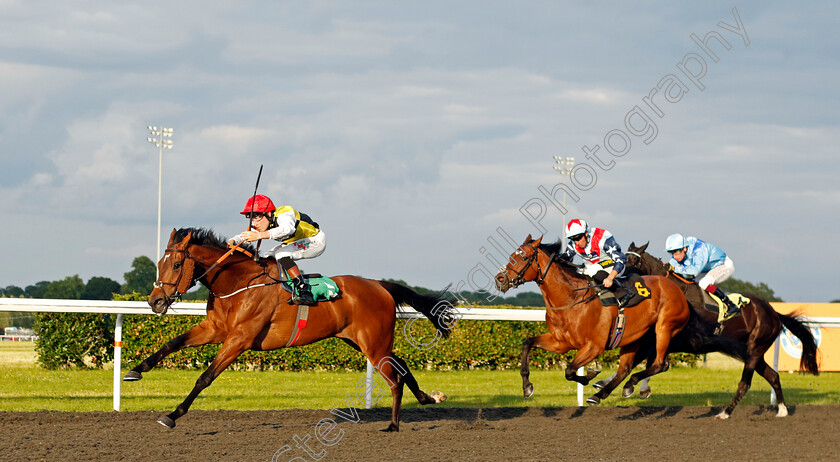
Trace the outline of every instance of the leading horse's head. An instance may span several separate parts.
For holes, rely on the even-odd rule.
[[[510,256],[508,264],[500,268],[500,272],[496,276],[495,281],[497,289],[503,293],[526,282],[537,280],[541,276],[537,260],[539,252],[538,251],[542,236],[534,241],[529,233],[522,245],[513,252]]]
[[[158,263],[158,279],[154,284],[154,288],[150,295],[148,302],[154,312],[161,315],[166,313],[169,307],[195,284],[195,258],[191,256],[188,250],[193,232],[187,232],[185,236],[181,238],[178,232],[173,229],[164,255]],[[172,289],[166,289],[168,285]]]

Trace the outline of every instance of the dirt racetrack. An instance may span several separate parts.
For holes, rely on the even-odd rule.
[[[840,406],[792,406],[790,417],[776,419],[774,410],[765,406],[741,406],[729,421],[716,421],[713,417],[721,408],[712,407],[489,408],[485,409],[432,408],[403,410],[401,433],[386,434],[379,431],[388,425],[390,409],[358,410],[359,423],[350,422],[325,410],[255,411],[193,411],[179,420],[176,429],[169,430],[155,422],[160,412],[106,412],[74,413],[64,412],[0,413],[0,461],[167,460],[200,461],[343,460],[571,460],[727,460],[837,460],[840,443]],[[329,445],[317,441],[316,434]],[[325,418],[338,422],[335,427]]]

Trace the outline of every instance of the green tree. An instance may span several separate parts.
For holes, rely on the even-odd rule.
[[[29,298],[44,298],[44,293],[48,286],[52,283],[49,281],[40,281],[33,285],[27,286],[24,290],[24,295]]]
[[[757,285],[749,282],[740,280],[736,278],[730,278],[717,286],[729,293],[749,293],[757,295],[765,300],[769,302],[784,302],[781,298],[776,296],[774,292],[766,283],[760,282]]]
[[[91,277],[88,281],[81,296],[81,299],[86,300],[110,300],[113,298],[113,294],[120,291],[120,284],[112,279],[105,277]]]
[[[0,296],[4,297],[13,298],[21,298],[24,294],[24,290],[17,286],[14,285],[10,285],[0,290]]]
[[[145,256],[141,256],[134,259],[132,265],[133,270],[123,274],[126,282],[121,288],[121,293],[126,294],[133,292],[141,294],[147,294],[151,293],[155,281],[157,277],[156,267],[153,261],[149,258]]]
[[[51,282],[43,294],[43,298],[52,299],[71,299],[76,300],[80,299],[85,287],[83,280],[78,275],[74,275],[59,281]]]

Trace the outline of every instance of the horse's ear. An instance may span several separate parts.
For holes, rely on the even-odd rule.
[[[525,239],[524,244],[526,244],[532,241],[532,236],[533,235],[529,234],[528,235]]]
[[[643,251],[647,251],[646,250],[649,244],[649,241],[646,243],[642,246],[641,246],[639,250]]]
[[[191,238],[192,233],[191,232],[186,235],[184,239],[183,239],[178,243],[176,247],[182,249],[187,247]],[[174,234],[173,232],[173,236],[174,238]]]
[[[634,241],[631,241],[631,242],[628,248],[630,250],[632,250],[637,247],[636,246]]]
[[[176,233],[176,229],[174,227],[170,235],[170,237],[168,243],[168,247],[172,247],[172,246],[174,243],[174,238]]]
[[[534,245],[539,246],[543,237],[544,236],[541,236],[533,242]]]

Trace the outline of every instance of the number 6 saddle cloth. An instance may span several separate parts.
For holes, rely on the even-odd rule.
[[[622,308],[631,307],[637,305],[643,301],[650,298],[650,290],[646,285],[642,277],[638,274],[632,272],[624,281],[621,281],[621,285],[615,284],[610,288],[615,290],[606,289],[599,293],[599,298],[604,306],[618,306],[618,300],[623,298],[629,289],[634,295]]]

